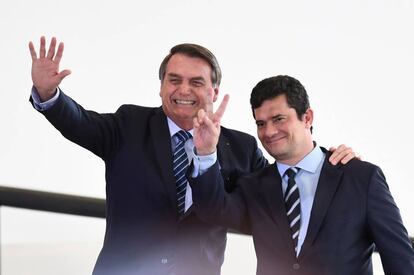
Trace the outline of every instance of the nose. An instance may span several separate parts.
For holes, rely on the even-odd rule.
[[[271,138],[278,133],[278,128],[272,123],[268,123],[264,126],[263,133],[266,138]]]
[[[184,95],[188,95],[192,93],[192,89],[191,85],[188,84],[190,83],[187,83],[183,82],[180,87],[179,92],[180,90],[180,94]]]

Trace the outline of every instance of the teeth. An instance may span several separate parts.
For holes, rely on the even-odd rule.
[[[174,100],[177,104],[190,105],[196,104],[195,103],[195,101],[189,100]]]

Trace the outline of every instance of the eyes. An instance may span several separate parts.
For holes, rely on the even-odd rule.
[[[273,125],[277,126],[281,126],[287,119],[287,117],[282,115],[279,115],[272,117],[271,120],[270,120]],[[257,128],[263,128],[268,122],[269,121],[257,120],[256,122]]]
[[[205,82],[204,79],[200,78],[189,79],[189,84],[194,87],[196,87],[196,88],[205,86]],[[183,79],[181,78],[175,77],[172,77],[168,78],[169,83],[170,83],[173,85],[179,85],[183,83]]]
[[[192,85],[196,87],[200,87],[204,86],[205,82],[204,84],[204,81],[200,80],[195,80],[191,81]]]
[[[171,78],[168,80],[171,84],[176,85],[177,85],[181,83],[181,79],[173,78]]]

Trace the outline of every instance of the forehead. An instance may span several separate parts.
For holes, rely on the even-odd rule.
[[[293,113],[291,112],[295,113],[295,109],[292,108],[288,106],[287,100],[286,96],[283,94],[274,98],[263,101],[262,105],[254,110],[256,120],[266,120],[278,115],[289,115]]]
[[[166,68],[166,75],[173,74],[179,75],[183,77],[199,77],[210,78],[211,74],[211,67],[209,63],[203,59],[198,57],[190,57],[186,55],[177,53],[173,55],[168,62]]]

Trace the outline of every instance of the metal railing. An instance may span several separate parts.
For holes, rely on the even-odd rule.
[[[105,218],[105,199],[94,198],[88,197],[71,195],[40,191],[31,190],[0,186],[0,206],[6,206],[27,209],[44,211],[56,213],[69,214],[88,217]],[[1,275],[2,258],[1,247],[1,237],[0,239],[0,275]]]
[[[28,209],[45,211],[59,213],[70,214],[89,217],[105,218],[105,200],[103,199],[63,194],[48,192],[31,190],[0,186],[0,206],[7,206]]]

